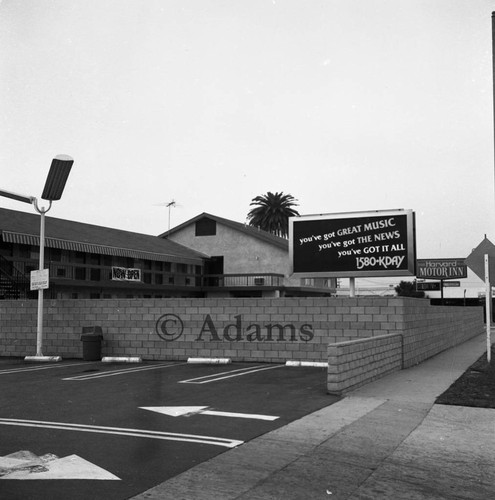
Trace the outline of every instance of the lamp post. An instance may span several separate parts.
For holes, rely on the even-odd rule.
[[[58,155],[53,160],[44,187],[41,198],[48,201],[48,208],[43,207],[39,207],[37,198],[14,193],[8,191],[0,190],[0,196],[31,204],[40,215],[39,257],[39,272],[44,270],[45,223],[45,214],[50,210],[53,201],[60,200],[74,160],[69,155]],[[43,287],[38,287],[37,335],[36,350],[36,356],[26,356],[25,360],[30,361],[59,361],[61,357],[46,357],[42,355],[43,339]]]

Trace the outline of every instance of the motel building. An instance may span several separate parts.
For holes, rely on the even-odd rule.
[[[49,288],[44,292],[47,299],[151,298],[186,297],[268,297],[293,296],[329,296],[335,293],[335,281],[291,280],[288,274],[288,242],[263,231],[255,230],[225,219],[202,215],[185,224],[175,234],[178,241],[174,241],[173,233],[154,236],[60,219],[47,216],[45,226],[44,268],[49,271]],[[36,214],[0,208],[0,300],[35,299],[38,292],[30,290],[31,271],[39,270],[40,234],[40,217]],[[199,239],[208,240],[208,246],[198,245],[188,239],[180,237],[184,229],[194,231]]]
[[[209,297],[224,293],[223,289],[227,288],[231,290],[231,296],[241,297],[246,296],[285,297],[304,296],[335,296],[337,289],[337,279],[328,277],[291,277],[291,266],[289,254],[289,240],[251,226],[207,213],[202,213],[159,236],[211,256],[205,264],[205,269],[208,279],[206,283]],[[255,294],[252,287],[261,287]]]

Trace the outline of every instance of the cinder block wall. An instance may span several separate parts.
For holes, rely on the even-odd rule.
[[[83,327],[97,325],[102,327],[104,338],[102,349],[102,356],[140,356],[146,360],[183,360],[189,357],[228,357],[238,361],[284,362],[288,360],[328,361],[327,344],[397,333],[404,334],[404,365],[409,366],[483,331],[482,308],[443,307],[431,306],[427,300],[396,297],[336,298],[308,298],[209,298],[61,300],[45,300],[43,354],[74,358],[82,358],[82,344],[80,337]],[[0,356],[22,356],[35,354],[36,334],[37,300],[27,301],[0,301]]]
[[[402,368],[403,334],[390,334],[375,337],[331,344],[328,348],[328,361],[327,388],[329,393],[339,395],[351,389],[356,388]]]
[[[328,299],[239,299],[219,298],[203,299],[166,299],[45,300],[43,354],[74,358],[82,358],[82,344],[80,337],[83,326],[100,325],[103,331],[102,356],[139,356],[148,360],[183,360],[189,357],[229,357],[239,361],[284,362],[289,359],[315,361],[326,361],[329,323],[325,312],[329,306]],[[31,301],[0,301],[0,356],[22,356],[35,353],[37,302]]]
[[[481,307],[430,306],[428,302],[423,300],[409,300],[405,301],[400,313],[403,317],[403,324],[397,332],[403,334],[403,367],[407,368],[413,366],[446,349],[459,344],[475,336],[483,333],[484,329],[483,311]]]
[[[386,375],[390,372],[413,366],[449,348],[462,343],[473,337],[483,333],[485,327],[483,321],[482,308],[468,308],[431,306],[424,300],[402,299],[402,305],[396,305],[394,314],[401,318],[396,327],[398,333],[349,341],[344,341],[328,344],[329,366],[326,385],[330,394],[342,394]]]

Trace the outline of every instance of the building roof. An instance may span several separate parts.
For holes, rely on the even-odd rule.
[[[204,212],[201,214],[167,231],[158,236],[162,238],[165,238],[191,225],[204,218],[212,219],[218,223],[226,226],[243,233],[250,237],[258,239],[288,251],[289,243],[287,239],[280,237],[254,227],[250,226]]]
[[[45,246],[54,248],[150,260],[190,263],[199,265],[208,256],[172,241],[155,236],[60,219],[46,216],[45,221]],[[6,242],[35,245],[39,245],[40,223],[40,215],[0,208],[0,233],[2,240]]]

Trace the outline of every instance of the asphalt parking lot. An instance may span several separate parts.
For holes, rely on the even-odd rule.
[[[326,393],[326,369],[318,367],[289,367],[277,364],[237,363],[226,365],[189,364],[184,362],[159,362],[135,364],[115,364],[74,360],[51,364],[26,364],[21,360],[0,359],[0,498],[5,499],[125,499],[135,495],[221,453],[333,403],[339,399]]]

